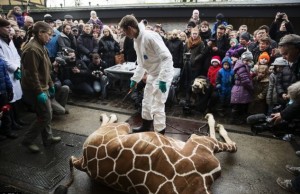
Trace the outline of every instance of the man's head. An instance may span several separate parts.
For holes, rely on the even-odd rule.
[[[240,42],[240,44],[244,46],[247,45],[248,41],[249,43],[250,38],[250,34],[248,32],[245,32],[241,33],[239,38]]]
[[[217,36],[217,40],[218,39],[222,38],[225,34],[225,31],[226,29],[224,25],[219,25],[217,29],[217,34],[216,32]]]
[[[241,34],[245,32],[247,32],[248,28],[247,29],[247,25],[242,25],[240,26],[238,32],[239,30],[239,34]]]
[[[299,103],[300,101],[300,81],[296,82],[289,86],[287,90],[288,90],[288,94],[290,97],[290,99],[294,101]]]
[[[33,18],[29,16],[26,16],[24,22],[24,26],[28,27],[28,28],[32,26],[33,26],[34,22]]]
[[[139,32],[138,22],[136,18],[132,15],[125,15],[121,20],[119,24],[119,26],[123,31],[126,36],[132,39],[132,38],[136,38],[138,36]]]
[[[260,51],[264,51],[268,49],[269,48],[271,44],[271,40],[269,36],[268,35],[264,35],[266,36],[261,37],[259,41],[259,49]]]
[[[15,6],[13,9],[15,14],[20,15],[22,15],[22,10],[19,6]]]
[[[192,18],[195,19],[199,19],[199,10],[195,9],[196,10],[193,10]]]
[[[281,54],[283,58],[292,63],[296,61],[300,55],[300,36],[295,34],[288,34],[290,35],[286,35],[280,40],[279,45],[280,54]]]
[[[209,23],[207,21],[203,21],[202,23],[201,21],[200,27],[200,31],[203,32],[207,32],[209,29]]]
[[[162,29],[162,25],[160,24],[155,24],[154,27],[154,31],[158,33],[160,33]]]
[[[64,23],[72,24],[73,22],[73,16],[69,15],[65,15],[64,18]]]
[[[44,17],[44,22],[48,23],[51,27],[54,27],[54,21],[51,15],[49,14],[45,14]]]
[[[11,29],[10,22],[5,19],[2,19],[1,17],[0,22],[0,35],[4,37],[9,37],[9,36]]]

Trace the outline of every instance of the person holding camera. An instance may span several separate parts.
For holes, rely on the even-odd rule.
[[[300,81],[297,82],[288,87],[288,96],[290,100],[286,108],[280,112],[272,114],[271,113],[272,120],[274,124],[278,124],[284,120],[290,122],[297,120],[299,125],[300,113]],[[298,172],[298,175],[294,180],[284,179],[280,177],[276,180],[277,184],[284,189],[291,192],[300,192],[300,180],[299,171],[297,171],[297,168],[287,165],[286,167],[288,171],[293,172]],[[297,123],[296,122],[296,126],[300,127]]]
[[[275,19],[270,26],[269,34],[272,39],[279,43],[281,38],[286,35],[288,34],[292,34],[294,33],[294,29],[292,24],[288,19],[288,17],[286,13],[283,13],[277,12]]]

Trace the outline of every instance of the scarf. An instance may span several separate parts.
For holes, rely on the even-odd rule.
[[[189,37],[188,40],[187,47],[190,49],[194,48],[200,44],[201,42],[201,38],[199,37],[195,38],[197,39],[192,39],[192,37]]]

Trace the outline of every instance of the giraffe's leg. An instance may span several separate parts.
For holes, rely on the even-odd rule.
[[[219,132],[219,133],[224,139],[226,143],[234,145],[232,144],[235,144],[235,142],[234,142],[229,138],[228,134],[223,125],[219,124],[217,124],[217,128]]]
[[[102,120],[101,126],[102,126],[106,125],[109,121],[109,120],[108,116],[104,113],[100,115],[101,119],[99,120]]]
[[[209,120],[208,121],[209,128],[210,132],[210,137],[216,139],[215,130],[215,121],[213,115],[211,113],[207,113],[209,114],[206,114],[205,119]]]
[[[109,119],[108,123],[113,123],[117,121],[118,120],[116,114],[111,114]]]

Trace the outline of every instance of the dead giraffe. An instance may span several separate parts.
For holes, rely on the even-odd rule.
[[[220,134],[225,139],[226,143],[218,141],[215,136],[215,121],[212,114],[207,114],[205,118],[208,120],[210,131],[210,137],[206,136],[199,136],[194,134],[185,142],[173,139],[154,132],[149,132],[130,134],[131,130],[128,123],[114,123],[117,119],[115,115],[111,115],[110,119],[104,114],[102,114],[102,126],[88,137],[83,146],[83,156],[79,158],[70,157],[70,169],[73,176],[73,166],[77,169],[85,172],[93,179],[116,190],[124,191],[130,193],[161,193],[194,194],[211,193],[210,187],[215,180],[220,176],[221,170],[220,163],[213,153],[225,151],[232,152],[237,152],[236,144],[230,140],[226,131],[222,125],[218,124],[217,128]],[[72,178],[67,187],[73,182]]]

